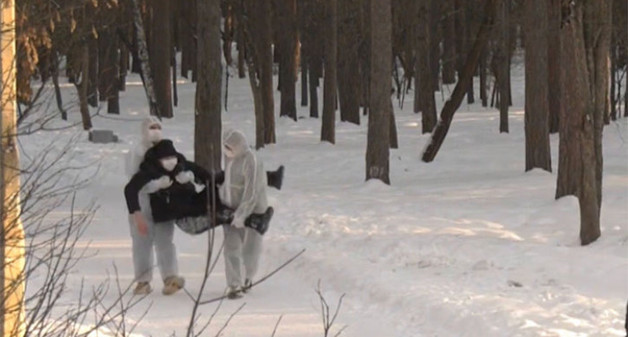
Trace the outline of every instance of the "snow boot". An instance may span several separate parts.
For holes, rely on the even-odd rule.
[[[232,300],[242,298],[243,296],[243,290],[241,287],[237,286],[231,286],[227,288],[226,294],[227,298]]]
[[[284,172],[285,168],[282,164],[277,170],[273,172],[267,171],[267,180],[268,186],[274,187],[275,188],[279,190],[281,190],[282,185],[283,181]]]
[[[133,292],[134,295],[146,295],[153,291],[152,290],[152,289],[149,282],[137,282],[137,284]]]
[[[164,281],[164,287],[162,290],[162,294],[167,295],[171,295],[184,287],[185,281],[182,277],[176,276],[168,276]]]
[[[272,207],[268,207],[265,213],[261,214],[253,214],[247,218],[245,222],[245,226],[253,229],[257,231],[260,235],[264,235],[267,230],[268,230],[270,221],[274,213],[274,209]]]

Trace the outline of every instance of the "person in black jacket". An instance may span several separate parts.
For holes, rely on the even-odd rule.
[[[172,232],[173,222],[187,233],[194,234],[202,233],[213,226],[232,223],[233,211],[226,207],[216,197],[215,204],[217,208],[216,224],[212,223],[212,218],[208,216],[208,200],[218,195],[217,190],[213,194],[207,186],[212,186],[212,178],[217,189],[224,179],[224,172],[219,172],[213,176],[203,168],[188,160],[174,148],[172,141],[166,139],[158,142],[147,150],[138,172],[134,174],[124,190],[127,207],[133,223],[131,235],[140,237],[153,236],[157,232]],[[171,235],[161,235],[153,240],[170,240],[155,246],[158,256],[165,256],[159,262],[161,270],[177,270],[176,254]],[[152,268],[151,250],[142,249],[133,245],[134,264],[141,276]],[[274,210],[270,207],[262,214],[252,214],[245,224],[263,234],[267,229]],[[162,292],[167,295],[174,293],[183,287],[184,279],[176,274],[170,275],[161,275],[164,279],[164,288]],[[275,188],[280,189],[283,177],[283,165],[278,171],[266,173]],[[151,210],[144,215],[141,211],[139,196],[141,190],[148,194],[149,203],[146,207]],[[150,283],[143,279],[138,281],[137,294],[144,294],[150,291]],[[158,247],[168,247],[169,252],[160,252]],[[145,190],[146,185],[152,185],[149,189]]]
[[[153,222],[158,223],[174,220],[181,229],[190,234],[200,234],[213,226],[232,223],[233,211],[222,204],[218,197],[215,202],[217,214],[216,219],[216,224],[212,224],[212,218],[208,216],[208,208],[212,206],[209,201],[214,196],[218,196],[217,187],[224,182],[224,172],[219,172],[213,176],[203,168],[193,162],[187,160],[181,153],[177,152],[171,141],[166,139],[159,142],[147,151],[144,160],[140,166],[140,170],[125,187],[125,197],[129,213],[133,215],[140,230],[143,226],[142,219],[136,219],[141,216],[138,193],[148,182],[166,177],[171,181],[167,186],[149,195]],[[265,233],[274,210],[270,207],[262,214],[253,214],[246,220],[246,226],[256,229],[261,235]],[[273,177],[274,181],[281,183],[283,167],[276,172],[267,172],[267,175]],[[205,186],[216,186],[214,193]]]

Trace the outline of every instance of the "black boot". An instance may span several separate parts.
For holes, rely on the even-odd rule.
[[[274,213],[274,209],[272,207],[268,207],[265,213],[261,214],[253,214],[245,220],[245,226],[253,229],[257,231],[260,235],[264,235],[267,230],[268,230],[270,221]]]
[[[275,188],[279,190],[281,190],[283,180],[284,170],[284,166],[282,165],[275,171],[267,171],[267,185]]]

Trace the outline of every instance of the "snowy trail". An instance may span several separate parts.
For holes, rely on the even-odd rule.
[[[391,151],[391,186],[363,181],[366,120],[359,126],[338,123],[336,146],[319,143],[320,120],[277,120],[277,143],[258,152],[269,171],[284,163],[287,171],[282,191],[268,190],[270,204],[276,207],[275,217],[265,239],[265,251],[260,273],[261,277],[303,249],[307,251],[292,264],[256,288],[241,301],[225,301],[206,335],[213,336],[240,304],[247,304],[232,320],[222,336],[270,336],[279,317],[283,315],[276,336],[323,336],[320,308],[315,289],[319,280],[327,300],[334,309],[339,297],[345,295],[336,328],[347,326],[341,336],[355,337],[488,336],[620,336],[628,291],[628,145],[628,124],[625,119],[605,130],[605,165],[602,239],[589,247],[578,247],[578,207],[576,198],[553,199],[556,174],[536,171],[523,174],[523,114],[516,109],[511,115],[511,134],[497,134],[497,113],[474,106],[462,107],[435,162],[426,165],[418,160],[428,136],[420,135],[420,117],[408,111],[412,102],[406,101],[406,109],[396,112],[401,149]],[[81,140],[74,150],[76,162],[98,161],[100,167],[97,176],[81,195],[82,204],[94,199],[101,207],[80,244],[87,247],[89,255],[69,281],[77,287],[83,278],[93,284],[104,280],[116,265],[122,284],[132,282],[129,229],[122,192],[126,179],[122,172],[124,154],[138,138],[139,112],[144,110],[144,97],[140,86],[130,86],[122,96],[123,120],[95,117],[96,128],[111,128],[122,138],[120,144],[98,145]],[[136,331],[141,336],[183,335],[192,306],[184,292],[164,298],[159,282],[153,282],[154,292],[128,315],[131,323],[149,309]],[[175,238],[181,274],[186,278],[186,288],[194,294],[199,287],[205,262],[206,236],[192,237],[177,231]],[[164,133],[187,156],[193,158],[193,84],[179,85],[180,106],[174,119],[165,121]],[[252,139],[254,124],[248,80],[233,80],[228,112],[223,115],[225,127],[238,127]],[[222,259],[210,279],[204,298],[216,297],[225,289]],[[31,151],[57,138],[67,137],[71,131],[36,134],[26,146]],[[557,138],[552,136],[553,168],[557,165]],[[203,307],[203,317],[209,317],[216,306]],[[520,103],[521,88],[516,89],[515,103]],[[222,231],[218,230],[216,245],[221,245]]]

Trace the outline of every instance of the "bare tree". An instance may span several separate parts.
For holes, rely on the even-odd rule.
[[[196,27],[199,38],[197,42],[198,60],[197,70],[199,75],[196,91],[195,104],[195,129],[194,134],[195,162],[210,171],[215,172],[220,170],[221,147],[221,128],[221,63],[220,0],[212,0],[210,1],[198,1],[198,21]]]
[[[371,35],[371,57],[369,113],[366,158],[366,180],[373,179],[378,179],[385,183],[390,185],[389,168],[390,126],[390,116],[392,112],[391,93],[392,53],[392,16],[390,0],[371,1],[370,7]]]
[[[321,141],[326,141],[333,144],[335,143],[335,126],[337,98],[337,37],[338,33],[337,28],[337,0],[325,0],[326,16],[326,33],[325,46],[324,69],[324,77],[323,110],[321,134]]]
[[[456,111],[462,102],[468,84],[471,80],[480,58],[481,54],[487,43],[489,33],[492,28],[495,17],[497,2],[498,0],[487,0],[485,5],[484,20],[479,30],[474,44],[467,57],[464,69],[456,86],[450,98],[441,111],[440,119],[436,127],[432,133],[431,139],[424,151],[422,157],[423,162],[431,162],[435,157],[446,136]]]
[[[432,79],[434,70],[431,65],[431,59],[434,57],[438,58],[438,55],[431,55],[430,41],[433,37],[430,29],[428,11],[431,0],[419,0],[414,4],[417,15],[415,27],[416,45],[416,63],[414,67],[415,79],[415,112],[420,112],[422,115],[422,133],[430,133],[436,125],[437,116],[436,115],[436,107]]]
[[[528,0],[524,5],[525,37],[526,41],[525,62],[525,119],[526,159],[525,170],[527,171],[538,168],[551,172],[551,161],[548,116],[549,108],[548,45],[548,21],[546,1],[542,0]],[[508,104],[508,96],[500,95],[500,106]]]

